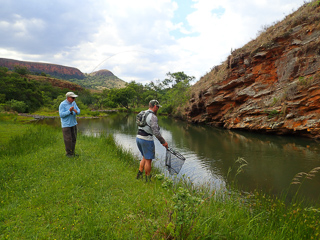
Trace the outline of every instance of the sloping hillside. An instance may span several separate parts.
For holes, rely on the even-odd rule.
[[[320,1],[314,1],[305,4],[294,13],[288,16],[282,21],[268,28],[256,39],[250,42],[240,49],[235,50],[224,63],[213,68],[211,72],[202,77],[193,87],[191,100],[185,110],[188,121],[196,123],[205,123],[231,129],[237,129],[252,130],[262,132],[271,132],[277,134],[292,134],[320,139]]]
[[[57,79],[57,78],[42,76],[38,76],[29,74],[23,77],[26,77],[24,78],[36,80],[40,82],[45,82],[50,83],[53,87],[57,87],[61,89],[66,89],[72,91],[78,92],[79,91],[83,91],[84,89],[83,87],[75,83],[70,82],[66,80]]]

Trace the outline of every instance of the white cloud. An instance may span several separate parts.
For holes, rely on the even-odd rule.
[[[197,75],[198,77],[210,70],[212,66],[217,65],[226,59],[232,49],[241,47],[255,37],[259,29],[264,25],[269,25],[277,20],[281,20],[284,16],[283,12],[289,13],[293,9],[301,5],[302,1],[277,1],[273,0],[269,1],[256,1],[250,0],[238,2],[233,0],[218,1],[202,0],[197,0],[194,5],[195,11],[191,14],[187,16],[187,20],[193,31],[199,33],[199,36],[180,39],[179,42],[183,50],[188,50],[194,55],[192,59],[194,64],[193,69],[202,70],[201,75]],[[224,10],[222,15],[212,14],[217,9]],[[199,72],[194,71],[199,74]]]
[[[145,83],[150,80],[164,79],[167,72],[183,71],[187,74],[198,78],[206,73],[212,66],[217,65],[224,61],[232,48],[239,48],[255,37],[258,31],[262,26],[279,20],[303,4],[303,0],[246,0],[242,1],[230,0],[217,1],[207,0],[135,0],[120,0],[116,1],[106,0],[68,0],[43,1],[33,0],[28,1],[18,0],[13,4],[8,1],[3,3],[0,12],[0,31],[2,36],[0,40],[0,57],[12,58],[21,60],[49,62],[78,68],[82,71],[88,73],[102,68],[110,70],[119,77],[127,81],[135,80]],[[179,14],[179,19],[174,18]]]

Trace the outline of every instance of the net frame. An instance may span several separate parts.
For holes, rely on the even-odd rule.
[[[165,165],[167,166],[168,170],[171,175],[175,174],[179,174],[180,171],[186,159],[185,158],[183,155],[169,147],[168,146],[166,153]]]

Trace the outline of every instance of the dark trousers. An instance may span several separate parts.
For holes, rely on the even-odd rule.
[[[75,149],[77,134],[77,126],[72,126],[74,127],[68,127],[62,128],[63,135],[65,146],[66,154],[69,155],[74,155],[75,153]]]

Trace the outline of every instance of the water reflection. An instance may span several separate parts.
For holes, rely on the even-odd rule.
[[[275,194],[279,194],[290,186],[292,179],[296,173],[303,172],[308,172],[312,169],[320,166],[319,150],[317,142],[312,140],[293,137],[283,137],[257,134],[245,132],[237,132],[205,126],[197,126],[193,125],[166,117],[159,116],[159,124],[162,129],[162,133],[168,144],[176,149],[184,155],[187,159],[179,175],[185,175],[190,178],[193,182],[202,184],[208,182],[215,187],[222,187],[229,183],[227,177],[230,167],[234,167],[235,161],[238,157],[244,158],[248,163],[243,172],[236,177],[242,190],[251,191],[258,188]],[[99,119],[78,119],[78,130],[84,134],[97,136],[102,133],[112,133],[115,137],[116,141],[125,148],[131,151],[140,159],[140,155],[136,146],[135,139],[137,129],[136,127],[134,114],[128,114],[121,113],[117,114],[110,114],[108,117]],[[313,199],[319,198],[320,194],[320,179],[319,174],[311,181],[307,180],[301,189],[304,195]],[[155,139],[156,146],[157,158],[154,164],[160,168],[164,169],[165,148]],[[59,119],[52,120],[48,119],[45,123],[59,125]],[[298,186],[291,186],[294,193]]]

